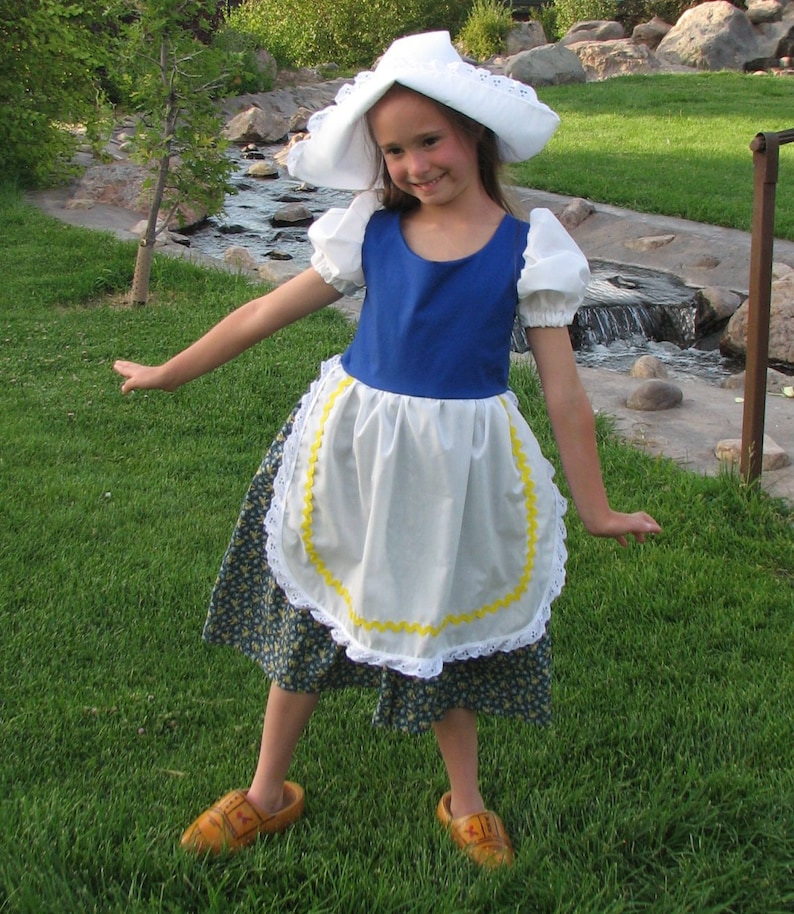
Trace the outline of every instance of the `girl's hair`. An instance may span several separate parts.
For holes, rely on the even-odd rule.
[[[515,210],[509,200],[500,180],[502,162],[499,154],[497,138],[493,131],[465,115],[431,98],[430,99],[463,135],[472,138],[476,141],[479,176],[484,189],[489,197],[506,212],[516,215]],[[380,195],[385,209],[406,212],[419,206],[419,199],[395,187],[391,179],[384,159],[378,149],[372,129],[370,118],[367,116],[366,121],[370,139],[376,152],[376,165],[373,185],[382,184]],[[396,88],[419,95],[415,90],[396,84]]]

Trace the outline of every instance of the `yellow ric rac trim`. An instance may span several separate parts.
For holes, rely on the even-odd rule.
[[[368,630],[406,632],[423,636],[436,637],[448,626],[469,623],[504,609],[520,598],[526,590],[531,578],[537,543],[537,507],[531,471],[516,428],[511,419],[504,399],[500,397],[500,401],[508,417],[512,450],[524,487],[528,537],[524,565],[517,584],[509,593],[487,605],[467,613],[451,614],[444,617],[438,625],[427,625],[416,622],[368,620],[355,612],[349,590],[336,578],[320,556],[314,543],[313,524],[314,503],[313,490],[315,471],[328,417],[337,399],[352,381],[349,377],[342,380],[337,388],[329,397],[322,414],[319,430],[310,449],[304,497],[303,521],[301,526],[303,541],[309,558],[328,587],[337,592],[347,607],[349,617],[354,625]]]

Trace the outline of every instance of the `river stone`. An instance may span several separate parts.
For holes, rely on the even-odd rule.
[[[278,286],[293,278],[303,271],[303,268],[295,264],[294,261],[267,261],[257,265],[257,273],[260,279]]]
[[[683,400],[683,394],[680,388],[674,384],[660,379],[652,379],[646,381],[636,388],[628,398],[626,404],[627,408],[639,411],[658,411],[670,409],[680,406]]]
[[[224,127],[222,133],[230,142],[236,145],[245,145],[250,143],[261,144],[270,144],[279,142],[286,138],[289,131],[288,120],[278,112],[271,110],[265,111],[256,105],[252,105],[231,119]]]
[[[790,462],[788,454],[769,436],[764,435],[763,444],[762,471],[766,472],[787,467]],[[722,462],[739,466],[741,461],[742,439],[722,439],[715,447],[715,456]]]
[[[633,365],[630,371],[630,376],[635,378],[648,379],[663,379],[668,377],[668,373],[666,368],[662,362],[657,357],[650,355],[643,355],[638,358]]]
[[[265,160],[254,162],[247,170],[245,175],[258,178],[277,178],[279,175],[279,171],[276,165]]]
[[[256,260],[247,249],[240,246],[232,246],[225,250],[223,256],[224,262],[230,265],[235,266],[243,270],[256,270],[257,266]]]
[[[312,212],[304,204],[298,203],[290,203],[279,208],[274,214],[271,220],[271,225],[277,226],[307,225],[312,223],[314,218]]]

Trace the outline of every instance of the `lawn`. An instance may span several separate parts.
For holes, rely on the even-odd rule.
[[[758,132],[776,132],[794,127],[794,80],[728,72],[621,77],[583,85],[551,87],[539,90],[540,98],[560,114],[562,124],[542,155],[515,167],[511,173],[518,184],[645,212],[677,217],[749,231],[752,223],[754,167],[750,143]],[[776,199],[775,236],[794,241],[794,143],[780,146]]]
[[[122,302],[134,264],[134,246],[51,221],[10,193],[0,194],[0,516],[0,669],[0,777],[0,911],[71,914],[91,912],[304,912],[314,914],[453,914],[487,912],[619,914],[623,912],[777,914],[794,910],[794,771],[790,760],[794,715],[794,532],[790,508],[729,478],[704,479],[618,443],[602,419],[598,439],[613,504],[654,513],[665,533],[642,549],[588,538],[572,511],[569,517],[569,585],[555,607],[555,723],[543,732],[506,720],[481,721],[483,787],[487,801],[503,815],[519,854],[514,869],[493,874],[471,868],[439,830],[433,812],[446,780],[433,740],[373,731],[369,693],[344,693],[324,699],[297,751],[292,776],[307,789],[307,815],[298,825],[233,859],[195,860],[177,847],[182,829],[213,799],[251,777],[267,686],[257,668],[228,649],[206,647],[200,639],[207,599],[245,489],[268,442],[325,357],[345,347],[353,330],[335,310],[317,314],[178,393],[120,396],[111,366],[115,357],[162,360],[253,293],[244,280],[157,257],[150,306],[132,310]],[[556,457],[536,379],[524,369],[512,377],[523,408],[552,460]]]

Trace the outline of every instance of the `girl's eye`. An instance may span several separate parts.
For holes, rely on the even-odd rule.
[[[429,147],[434,146],[440,139],[436,136],[432,136],[430,137],[426,137],[423,142],[423,146]]]

